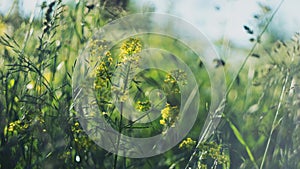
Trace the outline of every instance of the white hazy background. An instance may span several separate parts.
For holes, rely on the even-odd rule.
[[[253,16],[260,13],[259,3],[269,6],[273,11],[277,7],[281,0],[204,0],[133,0],[141,9],[147,5],[153,5],[157,12],[168,13],[181,17],[197,27],[213,41],[221,38],[225,38],[233,42],[240,47],[245,47],[251,45],[249,41],[249,36],[243,28],[243,25],[254,25],[257,21]],[[271,24],[269,29],[283,33],[278,36],[283,39],[288,39],[296,32],[300,31],[300,15],[299,11],[300,5],[300,0],[285,0],[282,5]]]
[[[243,28],[243,25],[250,25],[255,23],[254,15],[260,13],[260,9],[258,3],[264,4],[271,7],[274,10],[281,0],[203,0],[132,0],[130,2],[135,4],[140,10],[142,13],[144,6],[153,6],[157,12],[164,13],[168,13],[182,18],[197,27],[213,41],[224,37],[233,42],[241,47],[250,45],[249,41],[249,37]],[[276,15],[271,25],[271,29],[280,32],[285,32],[279,35],[284,39],[289,38],[296,32],[300,31],[300,15],[299,11],[300,5],[300,0],[286,0]],[[20,6],[25,15],[29,15],[36,5],[39,5],[44,1],[40,0],[20,0]],[[0,12],[5,13],[9,10],[14,0],[0,0]]]
[[[257,25],[257,21],[253,16],[261,13],[261,9],[258,4],[259,3],[268,6],[274,11],[281,0],[201,0],[130,0],[131,4],[137,7],[138,12],[143,12],[146,8],[153,7],[156,12],[171,14],[182,18],[198,28],[203,33],[213,42],[221,39],[224,42],[230,42],[236,49],[239,48],[249,49],[252,45],[249,40],[252,37],[243,29],[243,25],[247,25],[251,28]],[[298,12],[300,7],[300,0],[285,0],[283,4],[271,23],[269,29],[277,33],[278,37],[282,40],[290,39],[294,33],[300,31],[300,13]],[[29,16],[37,5],[38,7],[44,0],[19,0],[21,10],[25,16]],[[0,0],[0,12],[7,13],[13,3],[13,0]],[[74,0],[64,0],[64,2],[71,1],[76,1]],[[229,50],[234,51],[234,48]],[[260,32],[254,32],[257,34]]]

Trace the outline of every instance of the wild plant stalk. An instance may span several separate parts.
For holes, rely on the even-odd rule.
[[[9,18],[8,17],[12,12],[18,5],[19,0],[14,0],[12,4],[5,17],[5,18]]]
[[[117,169],[118,156],[119,152],[121,139],[123,131],[125,127],[123,117],[124,111],[124,103],[126,100],[128,96],[128,91],[130,87],[130,82],[133,74],[139,61],[140,57],[140,56],[137,54],[141,52],[141,43],[138,39],[130,38],[129,40],[125,41],[122,45],[120,49],[121,51],[119,58],[120,60],[117,67],[121,70],[117,84],[113,84],[118,94],[117,95],[117,101],[120,102],[120,115],[118,126],[118,135],[116,145],[116,150],[114,158],[113,169]],[[124,153],[124,166],[126,169],[126,158]]]
[[[31,14],[29,21],[28,29],[25,35],[25,38],[23,44],[22,50],[20,54],[20,55],[24,55],[24,52],[27,45],[29,39],[32,34],[31,31],[33,31],[32,28],[33,21],[35,16],[36,7],[37,1],[34,2],[35,6]],[[28,162],[27,166],[29,169],[32,165],[33,148],[34,137],[33,134],[31,134],[30,139],[31,140],[30,143],[29,159],[26,161]],[[27,74],[26,73],[25,78],[29,75]],[[39,109],[41,109],[40,106]],[[19,74],[18,75],[19,77]],[[40,86],[41,88],[41,85]]]
[[[90,19],[86,12],[86,0],[76,4],[77,8],[71,12],[63,20],[55,16],[60,16],[61,8],[57,8],[58,0],[47,3],[43,3],[42,8],[45,12],[41,18],[41,24],[36,20],[35,12],[31,12],[28,23],[25,17],[20,16],[22,24],[26,23],[25,27],[18,25],[14,25],[16,29],[12,37],[4,35],[0,40],[1,45],[5,46],[3,59],[5,64],[4,70],[0,69],[1,91],[2,97],[0,97],[0,112],[3,108],[3,114],[0,113],[1,129],[0,134],[1,139],[0,156],[8,150],[10,154],[17,155],[6,158],[0,158],[0,167],[8,168],[12,168],[16,165],[29,168],[36,167],[40,168],[42,161],[49,163],[49,159],[57,158],[53,164],[58,163],[65,166],[70,165],[74,168],[79,165],[83,165],[83,157],[80,164],[76,163],[73,152],[77,154],[83,154],[87,149],[92,155],[87,155],[86,163],[92,161],[96,164],[95,155],[101,154],[85,147],[84,152],[81,146],[85,143],[77,143],[70,135],[81,135],[72,131],[68,132],[69,124],[64,124],[61,126],[56,126],[51,122],[70,122],[70,119],[76,119],[69,116],[68,108],[71,101],[71,87],[70,82],[71,76],[68,70],[71,67],[68,65],[77,54],[78,50],[84,42],[88,29],[82,25],[89,24]],[[67,134],[72,139],[66,139],[65,146],[65,151],[62,148],[57,148],[55,142],[61,134]],[[29,125],[28,129],[20,131],[16,129],[9,129],[10,125],[17,121],[21,121],[21,125]],[[44,136],[49,137],[47,146],[47,157],[44,156],[45,151],[38,149],[43,143]],[[63,69],[59,71],[58,67],[59,59],[63,59],[66,72]],[[19,37],[18,31],[25,35],[21,41],[16,42],[14,37]],[[15,0],[11,11],[17,7],[18,0]],[[59,55],[61,51],[61,46],[65,52],[64,55]],[[55,3],[51,11],[49,7],[52,2]],[[10,19],[10,12],[3,19]],[[13,157],[17,162],[2,159],[12,159]],[[13,87],[9,87],[10,83],[14,83]],[[18,144],[14,144],[13,139],[18,142]],[[84,20],[78,24],[77,20]],[[65,21],[60,25],[58,21]],[[31,87],[27,87],[30,80]],[[71,154],[62,154],[66,152],[71,152]],[[46,19],[44,14],[49,14]],[[76,30],[79,36],[75,36]],[[50,21],[45,24],[45,20]],[[60,127],[65,127],[62,131]],[[94,16],[96,19],[101,17]],[[37,25],[43,25],[43,28]],[[68,131],[63,133],[64,129]]]
[[[244,68],[248,60],[252,55],[256,47],[260,42],[261,44],[261,38],[267,29],[280,8],[285,0],[281,0],[281,1],[277,6],[275,10],[272,14],[270,18],[268,20],[266,24],[261,32],[257,37],[257,39],[246,57],[242,63],[236,74],[229,84],[225,93],[224,97],[220,103],[218,107],[213,114],[212,119],[217,118],[219,118],[219,112],[223,110],[223,109],[226,105],[226,99],[233,86],[233,85],[237,79],[238,79],[240,74]],[[204,131],[202,136],[200,136],[196,146],[185,168],[186,169],[188,168],[190,163],[196,155],[197,151],[198,148],[201,143],[201,142],[205,141],[205,140],[210,133],[213,126],[213,120],[211,120],[206,127],[205,125],[204,127]],[[252,161],[256,167],[257,169],[258,167],[255,161]]]
[[[119,126],[118,126],[119,128],[117,141],[116,152],[114,159],[114,169],[117,169],[117,165],[118,155],[120,143],[121,138],[123,130],[123,120],[124,102],[122,101],[120,105],[120,115]],[[122,90],[122,94],[125,95],[127,88],[129,77],[131,67],[131,63],[128,63],[130,64],[126,66],[127,68],[127,70],[125,74],[125,78],[124,85]]]
[[[26,31],[25,38],[23,44],[22,51],[21,49],[21,54],[24,54],[24,51],[27,45],[28,41],[30,37],[31,35],[32,37],[33,28],[32,30],[33,23],[35,16],[36,9],[37,3],[37,1],[35,0],[34,5],[35,3],[34,7],[35,6],[31,13],[28,25],[28,30]]]
[[[284,98],[286,92],[286,88],[289,81],[288,81],[290,77],[290,74],[288,70],[285,76],[284,83],[282,87],[280,96],[277,108],[276,109],[275,117],[274,118],[272,123],[272,127],[269,134],[268,139],[264,153],[260,167],[260,169],[263,169],[264,164],[270,144],[273,134],[274,130],[276,129],[277,125],[276,123],[278,122],[277,119],[278,119],[279,111],[283,102],[283,98]]]
[[[7,42],[7,44],[4,44],[4,45],[13,49],[13,50],[19,57],[20,58],[24,56],[24,52],[28,42],[28,40],[32,34],[32,29],[33,21],[35,16],[35,12],[36,8],[35,7],[31,14],[29,21],[28,27],[26,32],[22,47],[20,48],[19,44],[11,37],[7,35],[6,36],[7,40],[2,37],[2,41]],[[23,157],[26,161],[26,165],[27,167],[31,167],[32,163],[33,147],[33,137],[32,133],[29,137],[30,142],[29,146],[29,150],[28,152],[23,154],[25,156]],[[8,108],[11,107],[9,104],[14,102],[13,100],[9,101],[8,91],[8,85],[6,85],[6,92],[5,97],[7,105],[6,106],[6,113],[9,118],[8,119],[9,121],[13,121],[10,118],[13,115],[8,111],[12,111]],[[11,11],[14,10],[18,1],[14,1],[13,5],[10,10],[6,17],[8,17]],[[20,79],[20,75],[19,73],[14,77],[14,81],[18,82]],[[21,65],[22,63],[19,58],[19,63],[17,63],[17,65]],[[26,79],[26,78],[28,74],[25,74],[23,78]],[[13,43],[13,45],[10,45],[10,39]],[[13,72],[9,71],[8,74],[13,74]],[[8,141],[8,135],[7,133],[6,138]],[[19,71],[16,67],[15,71]],[[5,131],[8,132],[8,129]]]
[[[35,12],[36,8],[35,7],[31,14],[23,43],[22,47],[20,47],[15,40],[7,35],[6,36],[7,39],[1,37],[2,42],[6,47],[10,47],[15,53],[17,58],[15,63],[10,63],[6,65],[9,69],[8,68],[8,73],[15,74],[14,79],[16,81],[24,80],[26,82],[29,76],[33,76],[33,78],[37,78],[34,85],[31,89],[25,90],[24,93],[19,94],[17,97],[22,99],[18,102],[28,103],[23,105],[22,120],[23,125],[29,125],[24,129],[30,128],[31,132],[24,133],[24,139],[27,141],[21,141],[20,146],[24,152],[22,153],[24,160],[24,165],[28,168],[32,168],[35,162],[41,160],[41,155],[36,155],[37,149],[35,145],[39,140],[36,136],[35,132],[38,128],[34,119],[42,114],[43,110],[41,109],[48,107],[50,104],[46,102],[47,97],[46,93],[48,94],[49,98],[55,98],[55,96],[48,80],[44,77],[43,73],[49,65],[46,61],[50,61],[53,53],[49,53],[49,51],[52,51],[53,43],[52,39],[56,33],[48,32],[47,31],[48,37],[44,36],[45,30],[39,40],[40,45],[33,55],[37,57],[38,62],[33,58],[27,55],[25,50],[33,33],[33,23],[35,16]],[[47,29],[56,32],[56,24],[55,24],[60,14],[59,9],[59,3],[53,2],[51,7],[49,9],[54,7],[56,3],[58,7],[54,11],[53,17],[55,18],[52,23]],[[20,115],[16,114],[13,117],[21,119]],[[44,86],[48,91],[43,93],[42,89]],[[52,19],[51,15],[47,19],[47,21]],[[20,111],[17,106],[16,111]],[[53,8],[52,10],[49,15],[53,13]],[[18,86],[24,88],[24,85]],[[12,115],[7,114],[9,118]],[[9,41],[13,42],[12,46]],[[9,102],[14,103],[14,100]],[[33,112],[32,107],[35,107]],[[43,119],[45,119],[45,112]],[[28,146],[26,150],[23,149]],[[47,108],[49,112],[51,110]],[[10,121],[13,119],[7,119]],[[22,132],[17,134],[23,134]]]

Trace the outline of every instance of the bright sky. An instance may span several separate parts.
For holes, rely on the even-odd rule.
[[[254,25],[258,22],[252,17],[256,14],[260,13],[259,11],[258,2],[268,5],[273,9],[279,4],[280,0],[202,0],[130,0],[139,6],[141,13],[146,6],[154,6],[157,12],[173,14],[186,20],[201,30],[209,39],[214,40],[225,37],[240,46],[249,46],[250,44],[248,40],[250,37],[243,28],[243,25]],[[280,30],[282,38],[288,39],[296,32],[300,32],[300,16],[299,14],[300,0],[286,0],[275,17],[271,25],[273,30]],[[41,4],[42,0],[21,0],[21,5],[26,15],[29,15],[36,5],[36,1]],[[13,1],[11,0],[0,0],[0,11],[7,12]],[[215,9],[219,7],[219,10]]]
[[[148,5],[155,6],[157,12],[169,13],[177,16],[183,18],[200,29],[210,40],[216,40],[224,36],[232,41],[236,44],[242,46],[250,46],[249,36],[243,28],[243,25],[256,25],[257,21],[252,17],[256,14],[260,13],[259,3],[270,6],[274,10],[281,0],[204,0],[132,0],[139,5],[141,11]],[[270,26],[271,26],[273,30],[280,30],[282,33],[281,38],[288,39],[296,32],[300,32],[300,16],[299,14],[300,0],[286,0],[281,7]],[[219,10],[215,9],[219,7]]]

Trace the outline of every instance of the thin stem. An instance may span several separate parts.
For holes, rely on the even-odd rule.
[[[226,99],[233,86],[234,83],[245,66],[248,60],[253,53],[256,47],[260,42],[260,40],[262,36],[265,32],[269,26],[274,17],[282,5],[285,0],[281,0],[281,1],[273,13],[263,29],[259,35],[258,34],[257,40],[246,57],[242,64],[237,73],[232,80],[226,90],[224,97],[220,103],[214,114],[212,119],[213,119],[218,112],[217,110],[226,106]],[[211,127],[213,124],[212,120],[211,120],[204,131],[203,135],[202,135],[201,139],[199,139],[194,151],[186,165],[185,168],[186,169],[188,168],[190,163],[196,154],[197,153],[197,149],[202,141],[204,141],[205,137],[207,136],[209,132]]]
[[[114,169],[118,168],[117,167],[117,163],[118,155],[119,148],[121,137],[122,132],[123,128],[123,111],[124,103],[125,102],[121,101],[120,110],[121,108],[120,113],[119,129],[119,133],[117,143],[116,152],[114,160]],[[131,67],[130,62],[129,65],[127,67],[126,77],[125,78],[123,91],[122,91],[124,95],[125,95],[127,87],[128,79],[129,79],[129,75]]]
[[[23,55],[24,53],[24,51],[27,45],[28,40],[32,34],[32,26],[35,15],[36,8],[37,4],[37,0],[35,0],[34,5],[35,3],[35,6],[33,10],[32,11],[29,21],[28,29],[25,35],[25,38],[23,43],[23,47],[21,52],[22,52]]]
[[[232,88],[232,87],[234,83],[245,66],[245,65],[250,57],[253,53],[256,47],[260,42],[260,40],[263,35],[269,26],[274,17],[282,5],[285,0],[281,0],[281,1],[273,13],[265,26],[260,34],[258,35],[257,40],[246,57],[234,78],[233,79],[230,83],[228,87],[225,96],[226,94],[226,98],[227,97]]]
[[[279,102],[277,107],[275,116],[273,120],[272,126],[269,136],[266,147],[264,153],[262,161],[260,167],[260,169],[263,169],[264,164],[267,154],[270,144],[273,133],[277,125],[276,126],[278,115],[279,115],[279,111],[281,107],[284,96],[286,89],[289,77],[289,73],[288,71],[285,77],[285,80],[282,88],[280,97]]]
[[[8,11],[4,18],[7,19],[15,8],[18,8],[18,5],[19,1],[18,0],[14,0],[12,5]]]

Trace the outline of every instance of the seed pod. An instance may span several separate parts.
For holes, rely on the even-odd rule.
[[[217,68],[221,66],[225,66],[225,61],[221,59],[215,59],[212,61],[216,62],[216,66],[215,67]]]
[[[253,30],[248,27],[248,26],[245,25],[243,26],[245,30],[246,30],[248,34],[253,34],[255,32]]]

